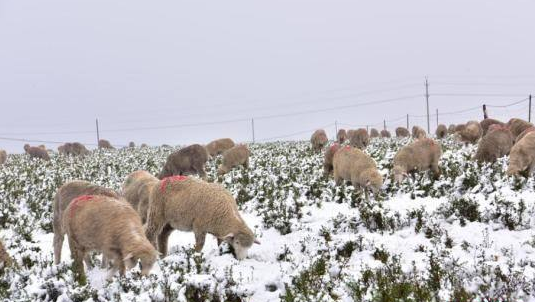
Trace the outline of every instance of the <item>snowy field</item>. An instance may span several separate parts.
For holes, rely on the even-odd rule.
[[[366,151],[375,159],[385,178],[382,194],[367,201],[349,185],[336,187],[332,178],[324,179],[322,169],[323,155],[312,153],[308,142],[253,144],[250,170],[236,169],[222,178],[215,176],[220,157],[208,164],[209,180],[221,182],[235,197],[244,218],[261,242],[250,249],[248,259],[236,261],[225,244],[218,248],[214,237],[209,237],[202,253],[194,253],[194,233],[175,232],[171,235],[169,256],[159,260],[150,276],[141,278],[136,268],[125,276],[107,282],[105,270],[95,268],[88,271],[89,284],[82,287],[73,281],[68,244],[65,240],[62,265],[52,265],[52,199],[58,187],[68,180],[82,179],[118,190],[128,173],[142,169],[157,174],[171,148],[141,148],[94,152],[84,159],[54,155],[49,163],[29,159],[24,155],[12,155],[0,170],[0,222],[3,241],[18,265],[0,276],[0,297],[6,301],[339,301],[535,301],[535,183],[533,178],[508,178],[505,174],[507,157],[492,165],[479,165],[471,159],[476,146],[464,147],[450,139],[442,141],[444,152],[440,165],[443,173],[436,182],[426,173],[417,174],[400,185],[393,184],[390,176],[391,161],[395,153],[407,140],[372,140]],[[100,256],[94,256],[97,265]]]

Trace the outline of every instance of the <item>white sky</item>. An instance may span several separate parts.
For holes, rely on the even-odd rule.
[[[535,1],[470,1],[396,0],[386,1],[242,0],[209,1],[67,0],[0,0],[0,137],[95,143],[95,117],[100,119],[101,136],[118,145],[127,143],[172,144],[205,143],[217,137],[231,137],[238,141],[251,141],[250,118],[255,117],[256,140],[301,132],[305,132],[287,139],[308,138],[314,128],[325,126],[330,135],[334,133],[334,121],[355,125],[377,124],[408,114],[425,115],[424,77],[430,77],[430,111],[449,112],[486,104],[505,104],[520,100],[535,92]],[[527,118],[527,101],[505,109],[490,109],[492,116],[507,119],[514,115]],[[409,96],[413,98],[356,107],[348,107],[320,112],[266,119],[260,117],[325,109]],[[441,123],[455,123],[481,117],[480,111],[475,110],[457,115],[439,116]],[[231,123],[162,129],[115,131],[110,130],[197,124],[237,119],[245,120]],[[0,140],[0,148],[21,153],[23,143]],[[426,126],[425,118],[411,118],[411,122]],[[403,119],[388,124],[390,129],[405,123]],[[442,96],[438,94],[461,94],[457,96]],[[432,116],[431,129],[437,126]]]

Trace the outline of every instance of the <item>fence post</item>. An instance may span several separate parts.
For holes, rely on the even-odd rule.
[[[386,120],[384,120],[384,130],[386,130]]]
[[[98,117],[96,120],[96,127],[97,143],[97,148],[99,148],[99,140],[100,142],[99,133],[99,126]]]
[[[439,124],[438,110],[437,108],[436,111],[436,121],[437,129]]]
[[[335,137],[336,137],[338,133],[338,129],[337,122],[335,119]]]
[[[255,142],[255,129],[254,122],[254,118],[251,119],[252,133],[252,138],[254,144]]]
[[[430,126],[429,109],[429,97],[428,86],[429,86],[427,77],[426,76],[425,84],[426,92],[425,97],[426,95],[427,114],[427,128],[429,134],[430,132]]]
[[[529,98],[529,108],[528,121],[531,122],[531,118],[532,102],[532,96],[530,93]]]
[[[407,131],[409,128],[409,114],[407,114],[406,119]]]
[[[484,119],[487,119],[488,118],[487,109],[485,104],[483,104],[483,109]]]

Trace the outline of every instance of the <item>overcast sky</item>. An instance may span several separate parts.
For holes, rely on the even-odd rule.
[[[450,124],[481,117],[479,109],[440,117],[440,112],[452,112],[486,104],[508,104],[525,98],[535,91],[535,1],[458,0],[442,1],[423,0],[361,1],[265,0],[186,1],[38,0],[0,0],[0,137],[95,143],[95,118],[99,118],[102,137],[117,145],[129,143],[174,144],[205,143],[217,137],[231,137],[238,141],[252,141],[251,118],[255,118],[255,134],[257,140],[283,136],[287,139],[308,138],[313,129],[323,126],[332,136],[336,120],[340,127],[374,125],[379,128],[385,118],[390,130],[405,123],[403,115],[425,115],[424,80],[428,75],[430,86],[430,109],[433,114],[438,108],[440,122]],[[527,118],[527,101],[504,109],[490,108],[493,117],[507,119],[514,115]],[[24,143],[0,140],[0,148],[20,152]],[[410,117],[410,124],[426,125],[426,118]],[[430,128],[435,129],[436,121],[433,115]]]

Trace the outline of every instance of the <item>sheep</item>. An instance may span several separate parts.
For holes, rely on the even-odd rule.
[[[333,170],[333,160],[334,154],[341,148],[341,144],[335,143],[329,147],[325,153],[324,158],[324,166],[323,164],[324,170],[324,177],[328,177]]]
[[[507,124],[512,133],[515,138],[519,136],[523,131],[530,127],[534,126],[533,124],[524,120],[516,118],[513,118],[509,120]]]
[[[514,139],[511,132],[506,126],[502,126],[499,124],[491,124],[493,125],[486,130],[488,130],[487,134],[483,136],[479,142],[477,151],[474,157],[474,159],[480,162],[495,162],[497,159],[509,154],[510,151],[513,145],[513,141]]]
[[[98,142],[98,148],[101,149],[114,149],[114,148],[109,141],[104,139],[100,139]]]
[[[337,133],[337,142],[341,144],[345,142],[347,138],[347,134],[345,129],[339,129]]]
[[[466,125],[464,124],[459,124],[455,126],[455,133],[459,133],[465,129],[466,127]]]
[[[376,138],[380,136],[380,135],[377,129],[373,128],[370,131],[370,137],[372,138]]]
[[[370,190],[374,193],[377,193],[381,188],[383,183],[383,179],[381,175],[378,171],[375,163],[373,159],[359,149],[347,146],[337,151],[334,155],[333,162],[333,171],[335,183],[339,185],[344,181],[350,181],[355,188],[362,188],[364,191],[366,199],[369,199],[368,190]]]
[[[148,145],[146,143],[142,143],[141,146],[141,148],[148,148]]]
[[[455,133],[455,129],[456,125],[454,124],[450,124],[448,127],[448,134],[453,134]]]
[[[435,134],[438,139],[442,139],[446,137],[448,133],[448,129],[447,128],[444,124],[440,124],[439,126],[438,124]]]
[[[0,149],[0,165],[3,165],[7,160],[7,154],[5,150]]]
[[[8,253],[4,245],[2,240],[0,240],[0,272],[3,272],[4,269],[13,265],[13,260],[9,254]]]
[[[204,146],[197,144],[193,144],[172,153],[168,156],[165,164],[158,176],[159,180],[169,176],[178,175],[194,174],[197,173],[202,179],[206,178],[205,165],[208,160],[208,153]]]
[[[160,253],[165,256],[167,252],[168,237],[173,230],[192,231],[195,236],[195,251],[200,252],[204,245],[206,234],[211,234],[216,237],[219,245],[223,240],[227,242],[233,247],[236,259],[240,260],[246,257],[248,249],[255,243],[259,243],[250,229],[240,215],[235,201],[231,193],[220,185],[184,176],[175,176],[160,181],[151,193],[146,229],[148,239],[155,247],[157,246]]]
[[[63,227],[67,234],[73,262],[73,268],[77,281],[81,284],[85,284],[85,275],[82,261],[90,251],[100,251],[108,259],[112,260],[113,266],[109,273],[108,278],[112,277],[118,270],[123,277],[126,269],[131,269],[140,261],[142,275],[148,275],[158,257],[158,253],[145,236],[141,220],[136,212],[126,200],[100,195],[83,195],[76,198],[68,205],[63,214]]]
[[[437,179],[440,174],[440,170],[438,166],[438,162],[442,154],[442,150],[440,144],[429,138],[421,138],[401,148],[394,157],[392,171],[394,176],[394,180],[399,183],[407,176],[409,172],[422,171],[431,170]]]
[[[427,135],[425,130],[418,126],[413,126],[412,129],[412,136],[414,139],[418,139],[425,138]]]
[[[535,168],[535,132],[530,132],[524,136],[521,140],[514,144],[510,152],[509,160],[509,164],[507,172],[508,175],[518,175],[519,173],[527,170],[530,175]]]
[[[130,143],[129,141],[129,148],[135,148],[135,144],[132,140]]]
[[[396,137],[400,138],[403,137],[409,137],[410,135],[410,133],[406,128],[402,127],[398,127],[395,129]]]
[[[310,140],[311,142],[313,151],[318,152],[320,152],[327,143],[328,142],[328,138],[324,130],[320,129],[315,131],[312,135]]]
[[[483,130],[482,129],[478,121],[470,121],[468,122],[467,122],[464,129],[459,132],[460,140],[468,144],[469,143],[476,143],[482,135]]]
[[[390,132],[387,130],[385,129],[380,132],[381,133],[381,137],[386,138],[390,138],[391,136]]]
[[[369,144],[369,140],[370,140],[368,133],[366,129],[361,128],[359,129],[350,131],[348,134],[349,144],[350,145],[357,148],[361,149],[365,149]]]
[[[29,158],[37,158],[47,161],[51,160],[46,150],[39,147],[31,147],[30,145],[26,144],[25,143],[24,148],[25,152],[31,157]]]
[[[77,156],[77,155],[81,156],[89,154],[89,152],[84,145],[78,142],[73,142],[75,143],[66,143],[63,145],[58,147],[58,150],[60,154],[67,155],[72,155]]]
[[[480,123],[481,127],[483,131],[482,135],[485,136],[489,130],[489,126],[497,124],[498,125],[505,125],[504,123],[498,120],[490,118],[484,118]]]
[[[249,166],[249,158],[250,152],[246,145],[242,144],[239,144],[223,152],[222,162],[218,169],[218,174],[223,175],[229,172],[233,168],[242,165],[246,168],[250,167]]]
[[[213,157],[224,152],[225,151],[235,146],[235,144],[233,140],[229,138],[220,138],[222,139],[218,139],[211,142],[206,145],[206,149],[211,157]]]
[[[136,210],[141,218],[143,224],[145,223],[147,214],[150,193],[152,189],[156,184],[160,180],[148,172],[139,170],[132,173],[128,175],[123,184],[122,189],[122,195],[132,206]]]
[[[531,132],[535,130],[535,127],[532,126],[532,127],[527,128],[514,139],[514,142],[518,142],[519,141],[526,135]]]
[[[62,247],[64,239],[65,231],[62,224],[63,214],[68,205],[76,198],[83,195],[102,195],[115,198],[119,198],[118,194],[112,190],[100,186],[94,185],[86,181],[72,181],[62,185],[56,193],[53,203],[53,230],[54,234],[53,238],[54,262],[56,265],[60,263]],[[89,261],[85,262],[90,265]]]

